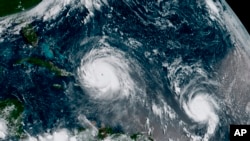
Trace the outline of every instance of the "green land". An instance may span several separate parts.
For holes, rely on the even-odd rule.
[[[0,119],[6,120],[7,121],[8,131],[11,136],[15,136],[19,138],[23,136],[24,134],[22,122],[24,107],[22,103],[15,99],[7,99],[5,100],[0,100]]]
[[[11,14],[17,13],[22,11],[25,10],[29,9],[33,7],[42,1],[43,0],[0,0],[0,17],[1,17]]]
[[[19,60],[14,64],[24,64],[25,66],[25,62],[26,63],[42,67],[49,69],[50,71],[54,73],[58,76],[72,76],[73,74],[63,69],[61,69],[54,65],[52,62],[48,61],[38,58],[32,57],[28,57],[30,58],[24,58]]]
[[[36,32],[32,26],[28,24],[29,25],[27,25],[21,29],[21,34],[24,38],[26,42],[27,42],[33,46],[37,46],[38,44],[38,37],[36,33]]]

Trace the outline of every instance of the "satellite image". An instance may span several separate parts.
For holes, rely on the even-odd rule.
[[[249,34],[244,26],[225,0],[99,0],[0,0],[0,141],[230,141],[230,125],[250,124],[250,38]]]

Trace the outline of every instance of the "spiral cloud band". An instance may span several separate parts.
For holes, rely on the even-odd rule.
[[[131,76],[131,70],[130,66],[132,63],[132,61],[126,58],[124,53],[117,49],[105,46],[98,48],[94,48],[82,58],[80,66],[77,71],[81,85],[83,86],[83,88],[87,93],[91,97],[95,99],[112,100],[121,98],[125,98],[135,93],[134,81]]]
[[[219,107],[213,98],[207,94],[203,93],[199,93],[194,96],[189,96],[188,100],[187,101],[183,103],[183,108],[188,116],[194,121],[197,123],[206,124],[207,126],[207,132],[204,136],[204,141],[207,140],[209,140],[210,137],[214,132],[216,128],[219,121],[218,115],[217,115],[215,111],[218,110]]]
[[[207,133],[204,136],[204,141],[207,140],[209,140],[209,138],[214,132],[219,121],[218,116],[215,112],[215,108],[218,108],[218,106],[212,98],[208,96],[204,95],[197,95],[199,96],[195,96],[192,100],[188,101],[188,104],[184,106],[184,108],[187,114],[195,121],[199,123],[204,123],[208,125],[207,129]]]

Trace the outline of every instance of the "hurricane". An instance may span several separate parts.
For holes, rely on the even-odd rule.
[[[80,83],[90,96],[95,99],[108,100],[115,100],[115,99],[132,97],[136,94],[136,90],[138,87],[134,81],[132,75],[136,73],[140,73],[140,69],[134,65],[138,65],[131,59],[126,57],[125,53],[117,49],[110,47],[109,45],[101,44],[100,46],[92,49],[82,57],[80,66],[77,71],[79,78]],[[131,68],[137,68],[132,70]]]
[[[42,0],[31,8],[20,10],[24,3],[19,2],[19,11],[0,17],[0,140],[41,141],[197,141],[229,141],[230,135],[230,124],[250,124],[250,97],[249,93],[250,79],[250,38],[246,30],[225,0],[214,1],[210,0],[191,0],[187,1],[175,0],[140,1],[136,0],[123,0],[119,1],[107,0]]]
[[[203,90],[194,90],[193,89],[194,93],[190,94],[185,102],[181,103],[183,104],[183,108],[186,113],[190,118],[191,119],[197,123],[202,124],[206,124],[207,126],[207,131],[205,135],[204,136],[203,140],[209,140],[210,136],[215,132],[219,122],[218,112],[219,108],[218,103],[211,95],[213,94],[210,94]]]

